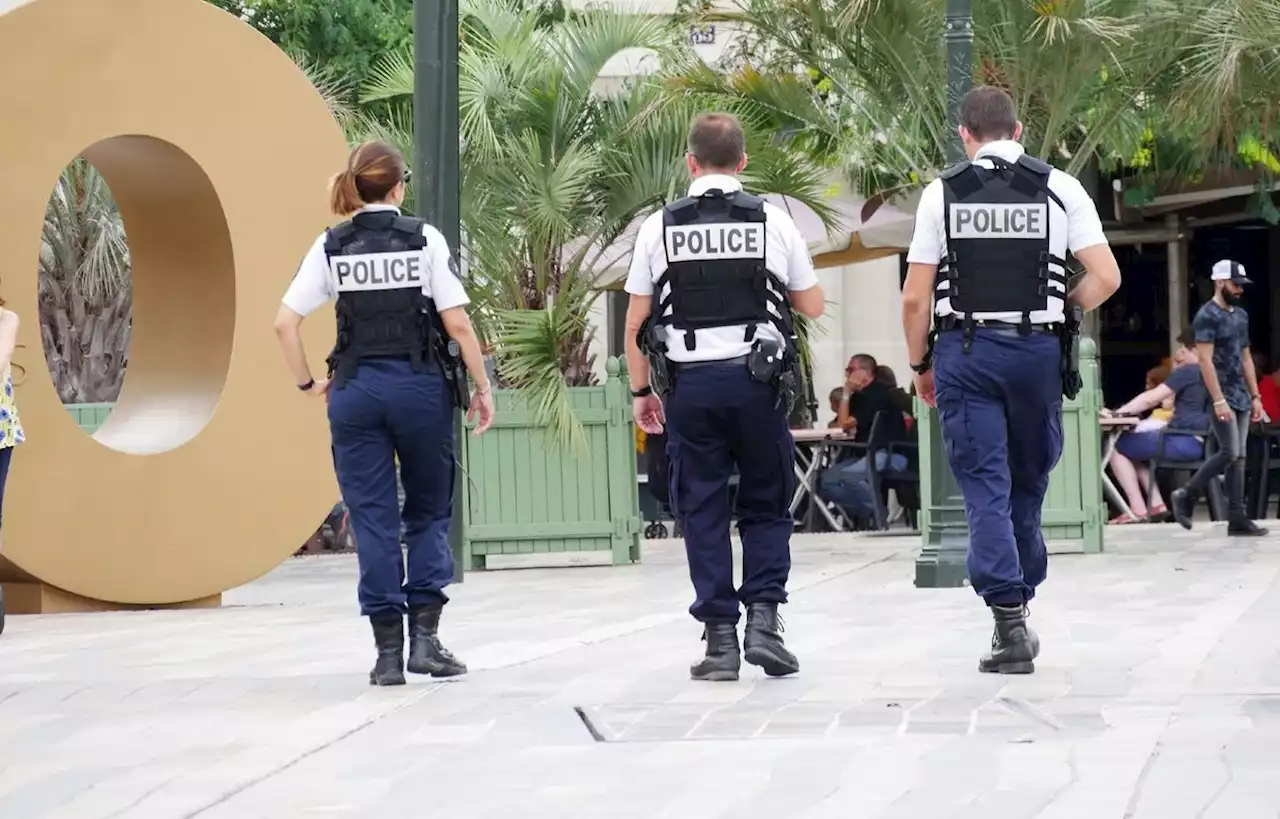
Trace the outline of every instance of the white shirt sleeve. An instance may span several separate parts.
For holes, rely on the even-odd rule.
[[[429,271],[428,279],[423,288],[424,294],[433,301],[437,311],[442,312],[449,309],[469,304],[469,300],[456,263],[451,253],[445,238],[436,228],[424,224],[423,233],[427,240],[426,252],[428,257]]]
[[[801,291],[817,286],[818,280],[807,244],[791,216],[780,209],[770,209],[768,220],[777,223],[777,233],[783,237],[786,245],[786,272],[787,290],[792,291]]]
[[[328,262],[324,249],[325,234],[320,235],[306,254],[282,300],[285,306],[302,316],[306,316],[337,296],[330,275]]]
[[[646,219],[638,230],[628,274],[624,287],[626,293],[638,296],[654,296],[654,279],[651,258],[655,245],[662,241],[662,224],[660,211]]]
[[[934,179],[923,191],[917,208],[913,236],[907,255],[907,263],[935,265],[940,263],[946,244],[944,219],[945,215],[943,187],[941,179]]]
[[[1107,239],[1094,202],[1077,179],[1069,174],[1060,172],[1054,174],[1055,187],[1065,207],[1068,224],[1067,248],[1073,253],[1086,248],[1107,243]]]

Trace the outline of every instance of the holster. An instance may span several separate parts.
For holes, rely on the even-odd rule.
[[[465,410],[469,405],[469,390],[466,370],[458,343],[446,335],[438,326],[434,325],[431,331],[431,342],[445,379],[451,402],[457,408]]]
[[[777,391],[776,407],[785,407],[785,412],[790,413],[793,407],[799,383],[799,357],[774,338],[761,337],[756,339],[747,358],[748,369],[752,379],[758,382],[773,386]]]
[[[650,386],[659,397],[664,397],[671,391],[672,383],[670,362],[666,355],[667,350],[665,342],[662,338],[660,328],[650,319],[645,320],[637,335],[637,345],[650,364]]]
[[[1065,318],[1059,337],[1061,348],[1061,369],[1063,396],[1069,400],[1074,399],[1082,389],[1083,383],[1079,368],[1080,360],[1079,343],[1083,320],[1083,309],[1077,305],[1068,305]]]

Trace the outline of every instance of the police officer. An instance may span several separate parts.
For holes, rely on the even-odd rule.
[[[658,434],[667,423],[672,506],[683,527],[690,572],[696,595],[690,614],[704,625],[705,657],[690,669],[695,680],[738,680],[741,658],[737,629],[741,601],[748,609],[743,646],[747,660],[773,677],[795,673],[800,666],[781,638],[778,605],[787,601],[786,585],[790,566],[789,540],[794,525],[788,506],[794,486],[793,445],[788,425],[788,370],[795,357],[791,307],[815,319],[824,311],[823,297],[803,238],[787,214],[744,192],[736,176],[747,164],[743,131],[737,119],[728,114],[705,114],[694,120],[688,140],[687,166],[693,179],[688,196],[651,215],[639,229],[628,279],[627,352],[636,421],[646,432]],[[742,588],[734,588],[728,483],[736,468],[739,478],[737,506],[743,553]],[[665,394],[661,402],[650,384],[650,361],[640,349],[642,331]]]
[[[336,474],[356,538],[360,574],[358,594],[362,614],[371,619],[378,657],[369,679],[373,685],[404,685],[405,613],[409,615],[409,672],[441,677],[465,674],[467,667],[442,646],[436,632],[454,570],[448,539],[454,472],[451,401],[442,366],[442,332],[455,342],[476,386],[467,417],[479,416],[476,435],[489,428],[494,408],[479,345],[465,310],[468,299],[444,236],[421,220],[400,215],[407,175],[402,156],[392,147],[377,141],[362,144],[351,153],[347,167],[331,182],[331,209],[351,219],[323,233],[308,252],[285,296],[275,324],[286,359],[301,392],[327,399]],[[314,379],[298,332],[304,317],[335,297],[338,334],[326,378]],[[401,549],[401,521],[396,480],[397,458],[405,496],[403,515],[408,570]]]
[[[1067,303],[1092,311],[1118,288],[1121,276],[1091,199],[1076,179],[1026,155],[1018,140],[1022,131],[1011,97],[1000,89],[983,85],[970,91],[961,102],[958,131],[970,160],[949,168],[925,188],[919,205],[903,298],[903,321],[918,394],[938,410],[950,467],[963,494],[970,533],[968,576],[975,591],[991,609],[996,625],[991,651],[979,661],[980,672],[1032,673],[1040,641],[1026,626],[1026,605],[1047,573],[1047,554],[1041,531],[1041,509],[1051,471],[1061,455],[1063,382],[1060,339]],[[1087,271],[1069,292],[1064,257],[1069,250]],[[934,304],[936,347],[929,353],[930,305]]]

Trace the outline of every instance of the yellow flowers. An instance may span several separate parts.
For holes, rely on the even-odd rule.
[[[1251,165],[1260,165],[1272,173],[1280,173],[1280,161],[1275,154],[1255,137],[1249,136],[1240,140],[1237,146],[1238,155]]]

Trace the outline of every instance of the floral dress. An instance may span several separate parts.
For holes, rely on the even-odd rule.
[[[11,368],[4,373],[3,380],[4,385],[3,391],[0,395],[0,449],[12,447],[23,442],[25,438],[15,402]]]

